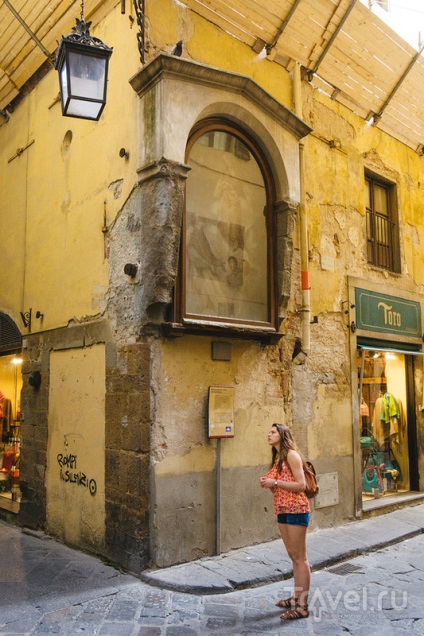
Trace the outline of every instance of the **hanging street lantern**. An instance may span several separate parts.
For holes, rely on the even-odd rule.
[[[98,121],[104,108],[106,101],[108,65],[112,50],[100,40],[90,35],[89,30],[91,23],[84,20],[84,5],[82,1],[82,8],[81,19],[76,18],[76,27],[72,27],[75,32],[61,38],[56,56],[55,67],[59,74],[62,111],[63,116],[74,117]]]

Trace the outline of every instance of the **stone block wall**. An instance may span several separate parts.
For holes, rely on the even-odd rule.
[[[103,341],[106,347],[105,427],[105,519],[104,540],[94,550],[133,572],[137,572],[149,562],[149,464],[150,440],[150,343],[146,342],[118,346],[112,340],[106,324],[102,322],[93,323],[55,330],[48,333],[29,335],[27,340],[28,346],[24,349],[23,382],[21,402],[23,418],[21,425],[22,446],[21,453],[21,487],[23,495],[20,509],[19,520],[22,525],[32,528],[44,529],[48,528],[46,493],[46,468],[48,460],[50,364],[50,354],[52,350],[76,349]],[[37,389],[29,384],[29,377],[36,371],[41,372],[41,384]]]
[[[117,347],[110,345],[111,350],[107,356],[106,385],[106,530],[105,542],[108,557],[132,571],[137,572],[146,565],[149,559],[149,540],[148,536],[150,425],[150,344],[146,342]]]
[[[48,419],[49,375],[49,355],[43,348],[42,336],[31,338],[26,354],[25,361],[22,368],[23,382],[21,397],[21,445],[20,468],[20,486],[22,493],[22,499],[20,509],[20,524],[35,529],[44,527],[46,519],[46,490],[45,475],[47,460]],[[37,372],[41,374],[41,384],[37,387],[29,384],[30,376]]]

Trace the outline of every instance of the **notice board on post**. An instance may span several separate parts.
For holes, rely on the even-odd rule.
[[[209,391],[208,418],[208,438],[230,438],[234,437],[234,387],[230,387],[210,386]]]

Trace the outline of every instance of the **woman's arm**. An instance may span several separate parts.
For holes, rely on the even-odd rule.
[[[287,462],[295,480],[292,482],[284,481],[280,479],[276,480],[265,476],[260,478],[260,484],[262,488],[275,488],[273,487],[283,488],[289,491],[296,492],[303,492],[306,485],[303,468],[303,463],[299,453],[293,450],[289,450],[287,457]]]
[[[294,478],[293,486],[296,486],[296,488],[291,488],[292,491],[297,492],[304,492],[306,485],[302,459],[299,453],[293,450],[289,450],[287,457],[287,462],[290,468]]]

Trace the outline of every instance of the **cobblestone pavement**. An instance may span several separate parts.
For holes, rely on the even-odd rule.
[[[42,634],[118,636],[195,636],[200,635],[272,636],[300,634],[390,636],[394,634],[424,634],[424,534],[391,546],[353,558],[346,562],[313,572],[309,619],[283,623],[279,617],[281,611],[273,605],[278,598],[290,594],[292,581],[288,580],[245,590],[216,595],[194,595],[155,588],[130,575],[124,574],[90,556],[81,554],[53,541],[30,537],[19,540],[18,531],[7,528],[5,540],[15,539],[5,558],[0,540],[1,563],[0,588],[0,634],[17,635]],[[25,553],[19,556],[19,544],[25,541]]]

